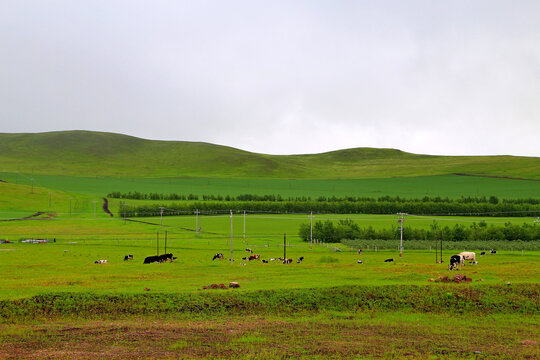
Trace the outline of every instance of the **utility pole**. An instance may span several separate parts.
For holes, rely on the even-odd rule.
[[[233,213],[231,209],[230,212],[230,217],[231,233],[230,250],[230,263],[232,266],[233,262]]]
[[[164,208],[162,207],[160,207],[160,230],[162,227],[162,221]]]
[[[197,235],[201,236],[200,235],[200,231],[199,220],[199,211],[200,210],[196,209],[196,231]]]
[[[441,229],[440,249],[440,263],[443,263],[443,234]]]
[[[407,214],[405,213],[398,213],[399,216],[400,214],[400,219],[398,219],[398,223],[400,223],[400,257],[402,257],[403,251],[403,232],[404,222],[405,218],[403,217]]]
[[[435,260],[436,258],[436,263],[438,263],[438,239],[437,232],[435,232],[435,247],[436,253]]]
[[[312,249],[313,241],[313,214],[311,210],[310,217],[310,249]]]
[[[286,241],[286,233],[284,233],[284,255],[283,260],[285,264],[287,259],[286,254],[286,247],[287,249]]]

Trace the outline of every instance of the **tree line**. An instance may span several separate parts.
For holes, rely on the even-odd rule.
[[[149,216],[155,216],[160,214],[160,207],[166,208],[162,215],[174,215],[185,212],[192,213],[197,209],[202,212],[240,211],[257,212],[288,213],[350,214],[395,214],[400,212],[419,215],[440,215],[481,216],[506,217],[536,217],[540,215],[540,205],[509,203],[503,202],[495,203],[427,202],[407,201],[403,202],[387,201],[374,201],[352,202],[347,201],[325,202],[305,200],[305,201],[188,201],[164,205],[157,204],[143,205],[127,204],[125,208],[126,216],[134,217]],[[124,205],[120,203],[119,214],[124,214]]]
[[[313,198],[309,196],[283,197],[281,195],[269,194],[262,195],[254,194],[226,195],[225,196],[212,194],[200,196],[196,194],[183,194],[171,193],[167,194],[151,192],[153,193],[130,192],[124,193],[117,191],[107,194],[107,198],[122,199],[147,200],[184,200],[196,201],[200,200],[207,201],[243,201],[248,202],[252,201],[259,202],[333,202],[373,202],[396,203],[439,203],[480,204],[500,204],[498,203],[540,205],[540,198],[499,199],[498,197],[493,195],[488,197],[484,196],[474,197],[469,196],[453,199],[446,197],[435,196],[435,197],[426,196],[419,198],[405,198],[398,196],[391,196],[387,195],[378,197],[345,196],[341,197],[333,196],[320,196]]]
[[[429,229],[416,228],[403,226],[403,240],[432,240],[437,238],[456,242],[482,240],[529,241],[540,240],[540,226],[533,223],[525,223],[519,225],[508,222],[502,226],[488,225],[484,222],[474,223],[469,226],[457,224],[452,227],[448,226],[440,227],[435,221]],[[348,219],[334,222],[328,220],[315,222],[311,230],[310,224],[302,224],[299,229],[299,237],[305,241],[310,241],[311,237],[321,242],[332,243],[358,239],[369,240],[398,240],[402,236],[398,226],[379,229],[375,229],[371,226],[361,228],[353,221]]]

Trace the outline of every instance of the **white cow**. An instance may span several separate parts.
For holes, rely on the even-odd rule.
[[[108,260],[97,260],[93,263],[98,264],[107,264],[108,262]]]
[[[463,252],[459,253],[463,258],[464,260],[469,261],[470,261],[471,264],[477,264],[476,257],[476,256],[475,252]]]

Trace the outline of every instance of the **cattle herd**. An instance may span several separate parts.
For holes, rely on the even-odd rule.
[[[465,252],[465,251],[455,255],[452,255],[450,259],[449,270],[460,270],[467,260],[471,265],[479,264],[476,260],[476,252]],[[492,256],[498,252],[495,250],[489,250],[489,252]],[[486,251],[482,251],[480,255],[482,256],[486,255]]]
[[[450,257],[449,270],[461,270],[462,266],[467,262],[471,264],[479,264],[476,260],[476,253],[465,251]],[[270,262],[281,262],[284,264],[291,264],[294,260],[291,258],[280,258],[260,259],[260,254],[253,254],[253,250],[249,248],[245,248],[249,255],[241,258],[244,261],[249,261],[260,260],[266,264]],[[177,259],[171,252],[166,254],[149,256],[144,259],[143,264],[170,262],[172,262]],[[211,260],[223,260],[224,256],[223,253],[216,253]],[[107,264],[108,260],[103,259],[94,261],[94,264]],[[130,254],[124,256],[124,261],[134,260],[134,256]],[[384,262],[392,263],[396,262],[394,258],[385,259]],[[304,260],[304,256],[300,256],[295,263],[299,264]],[[498,252],[495,250],[489,250],[489,254],[493,255]],[[481,256],[487,255],[487,251],[482,251],[480,255]],[[357,262],[359,264],[365,264],[360,258]],[[362,250],[358,250],[358,255],[362,254]]]
[[[249,248],[246,248],[245,251],[249,253],[249,255],[241,258],[244,261],[248,261],[261,260],[263,264],[264,263],[267,264],[270,262],[281,262],[284,264],[289,264],[295,261],[291,258],[280,258],[282,257],[275,258],[271,258],[267,260],[265,259],[261,259],[259,254],[253,254],[253,250]],[[216,259],[220,260],[224,259],[224,255],[221,253],[217,253],[214,255],[212,260],[216,260]],[[301,263],[304,259],[304,257],[300,256],[297,260],[296,262],[297,264]]]
[[[172,253],[168,253],[168,254],[157,255],[153,256],[149,256],[144,259],[143,264],[158,263],[168,262],[172,262],[178,258],[172,255]],[[124,261],[134,260],[134,256],[131,254],[124,256]],[[108,264],[108,260],[97,260],[93,262],[95,263],[93,264]]]

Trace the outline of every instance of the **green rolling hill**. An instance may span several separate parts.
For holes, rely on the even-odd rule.
[[[298,155],[272,155],[253,153],[229,147],[197,142],[148,140],[119,134],[84,131],[63,131],[59,132],[12,134],[0,133],[0,171],[47,175],[131,177],[192,177],[302,179],[353,179],[425,176],[455,174],[517,178],[540,180],[540,157],[493,156],[437,156],[413,154],[393,149],[355,148],[318,154]]]

